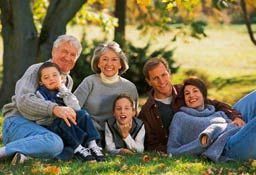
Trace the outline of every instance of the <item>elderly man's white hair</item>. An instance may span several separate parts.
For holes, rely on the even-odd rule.
[[[69,43],[77,49],[77,54],[76,58],[78,58],[80,56],[82,49],[82,48],[81,44],[77,38],[71,35],[61,35],[54,41],[53,46],[53,48],[55,48],[59,47],[60,44],[64,42],[68,42]]]

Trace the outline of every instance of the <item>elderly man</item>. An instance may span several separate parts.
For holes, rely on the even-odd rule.
[[[171,81],[171,73],[168,64],[165,59],[161,58],[152,58],[147,61],[144,66],[143,71],[145,77],[147,82],[152,88],[152,89],[146,102],[143,106],[139,114],[139,118],[144,121],[146,133],[145,144],[145,149],[149,151],[156,151],[166,153],[168,137],[168,129],[174,115],[184,103],[181,91],[183,86],[181,85],[172,85]],[[237,125],[241,126],[245,123],[241,118],[240,113],[233,109],[229,105],[213,100],[209,103],[215,106],[216,110],[220,111],[224,111]]]
[[[3,114],[5,118],[3,125],[3,142],[5,146],[0,149],[0,159],[6,157],[12,156],[16,153],[14,157],[18,158],[21,162],[27,158],[25,156],[53,158],[60,154],[63,149],[63,144],[62,140],[59,136],[40,126],[49,117],[58,117],[75,124],[76,122],[76,113],[72,108],[63,106],[58,106],[58,104],[38,98],[35,93],[38,86],[37,72],[42,63],[36,64],[29,67],[22,77],[17,81],[15,89],[15,94],[12,98],[12,102],[3,106]],[[57,38],[53,45],[52,54],[52,58],[50,61],[57,64],[62,72],[63,80],[68,89],[72,89],[73,81],[69,74],[70,71],[74,66],[81,52],[82,48],[81,44],[75,37],[67,35],[62,35]]]

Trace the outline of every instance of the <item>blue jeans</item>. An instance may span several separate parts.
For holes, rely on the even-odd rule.
[[[71,124],[70,128],[65,122],[65,121],[59,118],[56,118],[53,123],[49,126],[47,128],[57,134],[61,137],[64,143],[64,145],[70,147],[74,149],[78,147],[78,145],[85,145],[90,141],[95,140],[99,140],[100,136],[94,125],[90,116],[85,110],[80,110],[76,112],[76,117],[77,125]]]
[[[43,127],[35,123],[28,120],[22,116],[12,116],[5,119],[3,125],[3,142],[6,147],[6,152],[9,157],[17,152],[19,152],[29,156],[34,157],[53,158],[62,152],[63,148],[63,141],[59,136]]]
[[[253,91],[238,101],[233,107],[235,109],[241,113],[243,117],[243,118],[246,123],[235,135],[231,136],[226,145],[223,153],[225,157],[226,156],[236,160],[241,160],[256,159],[256,106],[256,91]]]
[[[253,91],[242,98],[235,104],[234,104],[233,108],[240,112],[242,115],[245,122],[247,123],[251,120],[256,116],[256,90],[254,91]]]

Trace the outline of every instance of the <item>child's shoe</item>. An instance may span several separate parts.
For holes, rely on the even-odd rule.
[[[91,152],[91,153],[95,158],[98,162],[102,162],[105,161],[105,157],[103,153],[102,152],[102,148],[98,146],[97,146],[90,148]]]
[[[30,158],[21,153],[17,152],[14,156],[11,162],[12,165],[22,164]]]
[[[96,162],[94,155],[93,157],[90,151],[91,150],[87,148],[83,148],[81,149],[76,152],[75,153],[76,157],[81,160],[83,161],[92,162]]]

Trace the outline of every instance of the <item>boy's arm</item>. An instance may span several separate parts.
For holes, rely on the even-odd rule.
[[[70,107],[76,111],[80,110],[81,108],[77,99],[75,95],[71,93],[71,92],[63,83],[59,89],[59,93],[56,95],[61,98],[62,98],[66,106]]]

